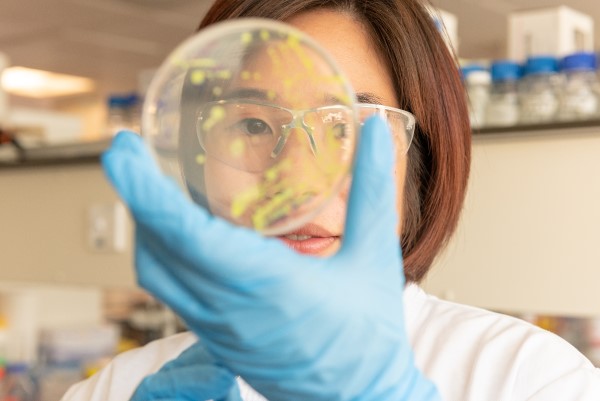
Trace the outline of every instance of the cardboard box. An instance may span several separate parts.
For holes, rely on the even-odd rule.
[[[591,17],[566,6],[561,6],[550,8],[538,9],[511,13],[508,18],[508,58],[517,61],[524,61],[528,56],[545,55],[550,55],[558,57],[563,57],[569,54],[580,51],[594,51],[594,22]]]

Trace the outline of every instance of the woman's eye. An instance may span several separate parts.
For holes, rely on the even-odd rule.
[[[348,125],[344,123],[335,124],[332,131],[336,139],[343,139],[347,137],[347,131],[346,133],[347,126]]]
[[[237,124],[240,129],[245,133],[249,135],[257,135],[272,134],[272,130],[266,122],[262,120],[254,118],[246,118]]]

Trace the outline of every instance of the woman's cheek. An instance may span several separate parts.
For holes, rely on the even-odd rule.
[[[237,197],[246,192],[259,185],[261,177],[255,174],[242,171],[229,166],[215,159],[208,157],[204,167],[206,194],[211,213],[238,224],[247,225],[251,224],[249,216],[233,216],[234,212],[232,206]]]

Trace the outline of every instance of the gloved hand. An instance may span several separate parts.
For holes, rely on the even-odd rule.
[[[146,377],[137,388],[130,401],[203,401],[207,400],[230,401],[242,401],[235,376],[225,368],[217,365],[213,357],[209,355],[199,342],[190,347],[175,359],[166,364],[156,373]]]
[[[175,310],[198,336],[218,362],[240,376],[271,401],[290,400],[430,401],[440,399],[436,388],[416,367],[404,325],[403,300],[404,276],[397,229],[396,188],[393,172],[394,161],[392,139],[386,123],[374,116],[363,127],[349,201],[343,244],[339,252],[330,258],[319,258],[295,253],[276,239],[263,237],[251,230],[235,226],[210,214],[187,199],[173,181],[162,175],[140,138],[130,133],[120,134],[103,158],[106,173],[131,211],[136,223],[136,263],[138,280],[141,285]]]

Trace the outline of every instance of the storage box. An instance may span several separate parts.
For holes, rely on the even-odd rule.
[[[516,12],[510,14],[508,20],[508,58],[518,61],[524,61],[528,56],[537,55],[551,55],[559,57],[563,57],[569,54],[580,51],[594,51],[594,22],[591,17],[566,6]]]
[[[8,115],[8,125],[9,129],[13,129],[18,135],[22,131],[30,131],[36,135],[26,135],[26,132],[19,136],[23,146],[27,147],[43,145],[53,145],[77,142],[81,141],[84,131],[82,118],[73,114],[59,112],[51,110],[19,107],[12,107]]]

